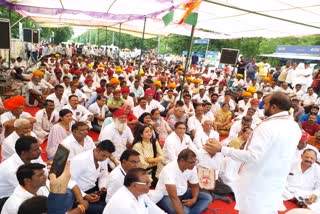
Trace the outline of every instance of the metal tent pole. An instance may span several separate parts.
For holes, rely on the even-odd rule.
[[[189,68],[189,62],[191,54],[193,43],[193,39],[194,35],[195,25],[192,25],[191,33],[190,37],[189,52],[188,50],[186,61],[184,70],[183,74],[183,78],[181,86],[181,91],[179,100],[182,100],[183,91],[183,87],[185,82],[186,76],[186,74]]]
[[[122,23],[120,23],[119,27],[119,31],[118,46],[118,62],[120,62],[120,50],[121,36],[121,27]]]
[[[139,65],[139,72],[141,68],[141,60],[143,48],[144,42],[144,36],[145,32],[146,20],[147,19],[145,16],[144,21],[143,32],[141,41],[140,50]]]
[[[8,54],[9,55],[8,58],[9,58],[8,61],[8,66],[10,69],[11,63],[11,59],[10,61],[11,57],[11,27],[10,27],[9,28],[9,35],[10,39],[9,42],[10,42]],[[9,27],[11,22],[11,9],[9,9]]]

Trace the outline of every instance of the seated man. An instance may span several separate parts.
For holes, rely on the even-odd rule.
[[[121,108],[122,105],[126,103],[126,102],[121,96],[121,91],[116,89],[113,92],[113,97],[109,99],[108,98],[107,105],[108,107],[111,112],[113,112]]]
[[[75,156],[79,154],[88,150],[96,148],[95,147],[95,145],[92,139],[88,134],[89,128],[87,124],[83,122],[77,122],[73,124],[71,130],[73,132],[60,143],[70,150],[69,157],[70,160]]]
[[[3,125],[4,129],[4,136],[6,137],[10,135],[14,130],[14,123],[16,119],[27,119],[32,124],[36,122],[36,119],[31,116],[28,112],[24,112],[25,100],[22,96],[18,95],[13,97],[12,97],[3,101],[4,106],[8,111],[2,114],[1,115],[1,124]]]
[[[47,96],[47,100],[51,100],[53,101],[55,106],[55,110],[59,112],[68,102],[68,98],[64,93],[64,87],[61,85],[56,85],[54,89],[54,93],[51,94]]]
[[[130,149],[126,149],[121,155],[120,160],[120,164],[115,168],[111,171],[109,175],[107,175],[106,183],[107,191],[106,200],[106,204],[109,201],[119,188],[123,186],[124,179],[129,170],[133,168],[136,168],[140,161],[139,156],[140,155],[137,151]]]
[[[302,132],[302,135],[300,140],[297,146],[297,148],[295,154],[294,161],[299,161],[301,160],[301,156],[305,149],[311,149],[315,151],[317,155],[317,162],[320,163],[320,154],[316,147],[313,146],[307,143],[309,141],[310,137],[310,135],[306,132]]]
[[[210,194],[204,192],[200,192],[197,171],[195,167],[197,163],[196,154],[192,150],[188,149],[184,149],[178,154],[178,159],[171,162],[164,167],[159,176],[159,180],[157,185],[155,191],[163,194],[163,197],[157,204],[159,207],[169,214],[179,214],[183,213],[187,214],[192,213],[201,213],[206,210],[208,206],[211,202],[212,198]],[[188,188],[188,183],[190,184],[191,188]]]
[[[314,162],[317,160],[317,155],[315,151],[311,149],[305,149],[301,157],[301,161],[298,161],[294,163],[288,176],[285,191],[283,194],[284,199],[287,200],[294,198],[300,203],[306,203],[307,206],[311,205],[315,202],[320,203],[319,201],[316,202],[317,198],[320,193],[320,185],[319,181],[320,177],[320,166]]]
[[[303,130],[307,132],[312,136],[314,136],[316,132],[320,131],[320,125],[316,123],[317,115],[313,113],[312,112],[309,116],[308,120],[306,121],[301,122],[301,126]]]
[[[103,214],[116,213],[121,214],[125,214],[129,213],[134,214],[150,213],[155,214],[164,214],[165,212],[155,205],[147,195],[145,194],[149,192],[149,186],[151,182],[150,178],[144,169],[140,168],[135,168],[130,170],[129,170],[124,179],[124,183],[122,187],[117,191],[108,203],[104,209]]]
[[[108,140],[106,140],[99,143],[96,148],[88,150],[77,155],[71,160],[70,167],[71,177],[79,186],[81,190],[95,198],[94,203],[90,203],[89,208],[87,212],[94,213],[100,213],[104,210],[105,202],[104,198],[106,191],[106,180],[108,173],[108,164],[113,168],[118,165],[118,161],[114,158],[112,154],[115,150],[115,148],[112,142]]]
[[[164,157],[164,161],[162,161],[166,164],[173,161],[177,159],[179,153],[184,149],[188,148],[194,150],[192,151],[197,151],[197,149],[195,145],[192,141],[190,137],[186,133],[186,127],[185,123],[181,122],[177,122],[174,127],[174,132],[168,135],[168,136],[165,141],[165,143],[163,149]]]
[[[197,132],[193,141],[193,142],[197,147],[198,150],[202,149],[203,145],[204,145],[207,143],[208,139],[215,139],[219,141],[219,133],[214,130],[213,127],[213,120],[212,120],[208,118],[204,118],[202,121],[202,130]]]
[[[197,132],[199,132],[202,130],[202,126],[201,125],[204,118],[204,113],[202,104],[197,103],[196,105],[195,103],[195,115],[191,116],[188,120],[187,124],[188,130],[188,132],[191,136],[193,140]]]
[[[120,157],[123,152],[128,148],[130,148],[133,141],[133,135],[130,129],[127,124],[127,116],[125,112],[125,111],[120,109],[120,110],[115,111],[113,114],[112,122],[104,127],[100,133],[99,137],[99,141],[107,140],[107,139],[111,141],[112,142],[116,142],[115,145],[116,150],[115,148],[114,156],[119,160]]]
[[[25,136],[32,136],[36,138],[37,136],[32,131],[32,124],[26,119],[16,119],[14,123],[15,131],[10,134],[9,136],[4,139],[2,146],[1,154],[2,156],[2,161],[4,161],[10,157],[15,153],[15,146],[16,142],[20,137]]]
[[[34,197],[35,195],[39,195],[48,196],[49,193],[47,188],[45,188],[47,177],[44,169],[46,166],[42,164],[36,163],[28,163],[30,164],[25,164],[19,167],[16,173],[17,181],[18,179],[19,185],[15,189],[12,195],[8,199],[5,203],[2,209],[1,214],[11,214],[18,213],[19,206],[27,199]]]
[[[320,124],[320,115],[318,115],[319,110],[319,106],[317,105],[312,105],[309,113],[306,113],[302,115],[299,119],[299,122],[307,121],[309,117],[309,115],[313,113],[317,115],[317,124]]]
[[[88,109],[94,116],[94,118],[92,122],[92,130],[97,132],[100,133],[102,126],[107,114],[109,111],[108,107],[105,105],[106,101],[106,98],[103,96],[98,95],[95,103],[91,104]]]
[[[0,164],[0,206],[13,193],[15,188],[19,185],[16,175],[17,170],[21,165],[31,163],[40,163],[45,165],[40,156],[41,153],[40,146],[36,138],[29,136],[24,136],[20,138],[16,141],[15,149],[16,153],[6,160]]]
[[[148,105],[147,107],[147,102],[146,98],[142,97],[138,99],[138,105],[133,108],[133,112],[136,117],[139,118],[142,114],[146,112],[149,113],[151,112],[151,110]]]
[[[60,118],[58,112],[54,110],[55,108],[54,101],[50,100],[46,99],[43,104],[44,108],[38,111],[35,115],[35,117],[37,121],[34,126],[33,129],[36,135],[39,142],[42,143],[46,140],[49,134],[50,129],[52,128],[54,124],[58,122]]]
[[[174,113],[171,115],[169,117],[167,123],[168,121],[168,124],[173,131],[175,125],[177,122],[181,122],[185,124],[187,120],[185,112],[184,107],[177,107],[175,108],[174,109]]]
[[[94,118],[92,113],[85,108],[84,106],[80,105],[79,106],[79,101],[77,96],[75,95],[71,95],[70,97],[69,95],[68,102],[69,102],[65,107],[64,105],[63,109],[68,109],[72,112],[74,121],[77,122],[85,122],[90,128],[91,126],[91,122],[93,119]]]
[[[48,87],[41,83],[41,78],[43,77],[44,73],[41,71],[34,71],[30,82],[26,85],[26,94],[27,104],[30,106],[42,106],[42,102],[46,99],[46,97],[49,93]]]

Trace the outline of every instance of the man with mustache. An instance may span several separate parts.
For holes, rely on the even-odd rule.
[[[320,166],[314,162],[317,160],[317,153],[312,149],[305,149],[301,157],[301,161],[298,161],[293,165],[287,178],[287,182],[286,186],[285,191],[283,195],[286,200],[293,199],[297,201],[298,205],[302,206],[305,205],[309,206],[314,203],[320,203],[317,199],[320,192],[320,185],[318,181],[320,176]]]
[[[302,135],[298,145],[297,146],[295,154],[295,158],[294,161],[298,161],[299,162],[304,151],[308,149],[311,149],[315,151],[317,158],[316,160],[319,164],[320,162],[320,154],[317,149],[317,148],[309,144],[308,144],[310,137],[310,135],[306,132],[302,132]]]

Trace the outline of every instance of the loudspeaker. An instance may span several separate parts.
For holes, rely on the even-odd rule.
[[[236,64],[238,59],[239,51],[238,49],[231,49],[223,48],[221,52],[220,61],[220,63],[225,64],[234,65]]]
[[[10,24],[9,20],[5,19],[0,19],[0,49],[10,49]]]
[[[23,41],[26,42],[32,42],[32,30],[30,29],[23,29]]]
[[[32,30],[32,39],[33,43],[39,43],[39,31],[37,30]]]

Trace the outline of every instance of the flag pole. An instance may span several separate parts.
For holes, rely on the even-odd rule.
[[[141,68],[141,63],[142,65],[141,60],[142,54],[144,43],[145,28],[146,24],[147,17],[145,15],[144,20],[143,32],[140,46],[140,50],[139,63],[139,72]]]
[[[184,90],[183,87],[185,82],[186,76],[186,74],[189,68],[189,62],[191,54],[193,43],[193,39],[194,35],[195,25],[192,25],[191,33],[190,37],[189,52],[188,50],[186,61],[184,70],[183,75],[183,79],[181,85],[181,91],[179,100],[181,101],[182,100],[183,90]]]

